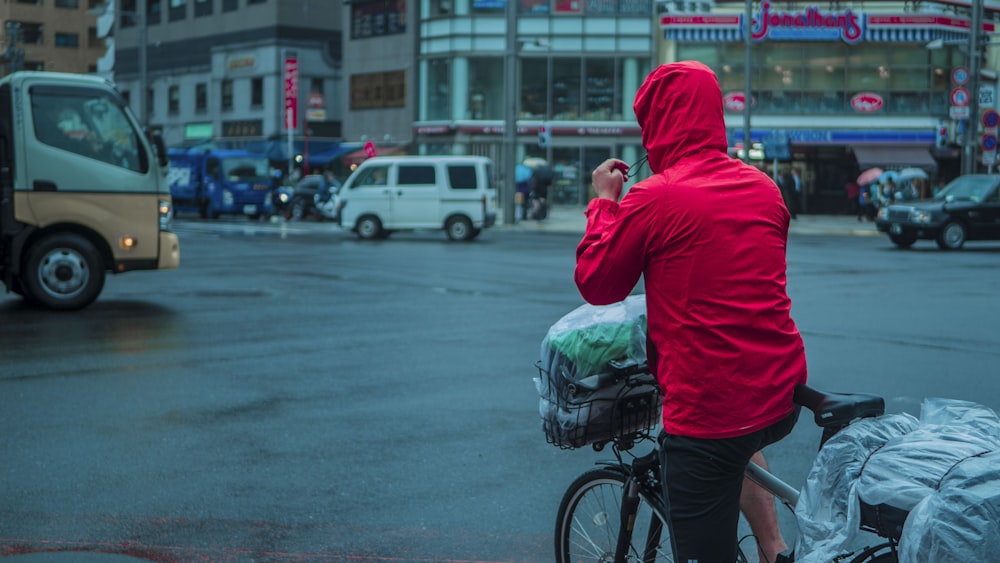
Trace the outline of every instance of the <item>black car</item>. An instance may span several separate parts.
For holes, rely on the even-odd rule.
[[[889,235],[891,241],[900,248],[910,248],[918,239],[935,240],[940,248],[946,250],[960,249],[966,241],[983,240],[1000,240],[1000,175],[967,175],[956,178],[930,200],[926,200],[892,204],[880,209],[876,219],[876,229]]]

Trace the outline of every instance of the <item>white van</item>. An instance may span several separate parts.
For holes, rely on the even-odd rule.
[[[451,240],[470,240],[479,235],[482,229],[494,225],[496,220],[496,191],[493,186],[492,161],[484,156],[426,156],[373,157],[363,162],[347,179],[339,192],[341,225],[364,239],[386,238],[394,230],[443,229]]]

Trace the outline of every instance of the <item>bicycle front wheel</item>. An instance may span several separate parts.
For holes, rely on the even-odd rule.
[[[558,513],[555,535],[557,563],[613,562],[621,524],[621,508],[625,490],[626,478],[621,472],[608,469],[594,469],[578,477],[570,486],[563,498]],[[665,516],[651,505],[653,501],[640,492],[640,500],[625,560],[629,562],[672,562],[673,558]]]

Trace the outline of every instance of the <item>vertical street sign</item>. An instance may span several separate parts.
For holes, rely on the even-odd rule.
[[[297,126],[298,78],[298,63],[296,53],[292,51],[286,51],[283,64],[284,74],[283,88],[284,98],[284,125],[287,132],[287,172],[285,178],[290,178],[293,170],[294,149],[293,136]]]
[[[293,130],[297,128],[298,75],[298,63],[294,54],[286,54],[284,62],[284,124],[286,129]]]

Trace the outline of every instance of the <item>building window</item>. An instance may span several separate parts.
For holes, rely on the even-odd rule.
[[[211,15],[213,11],[213,6],[212,4],[213,0],[195,0],[194,13],[195,17],[199,17],[209,15]]]
[[[205,113],[207,110],[207,85],[204,83],[198,83],[195,88],[195,109],[197,113]]]
[[[266,0],[247,0],[247,4],[249,5],[256,4],[262,4],[266,2]]]
[[[137,11],[136,0],[122,0],[120,5],[121,9],[119,16],[119,25],[123,28],[137,26],[136,9]]]
[[[548,59],[531,58],[521,60],[521,70],[520,115],[524,117],[532,117],[545,118],[549,115],[548,106]]]
[[[233,109],[233,81],[229,79],[224,79],[221,84],[221,102],[220,106],[223,111],[229,111]]]
[[[581,58],[568,58],[562,59],[554,58],[552,68],[552,118],[559,120],[571,120],[580,118],[581,70]]]
[[[55,0],[55,6],[59,8],[66,8],[75,9],[79,8],[79,0]]]
[[[944,69],[952,67],[949,63],[942,64],[919,43],[881,43],[869,42],[850,44],[774,41],[755,46],[751,73],[755,110],[767,113],[834,114],[878,113],[882,114],[947,113],[948,97],[951,88]],[[744,88],[743,47],[741,43],[712,44],[704,43],[680,43],[677,50],[677,59],[698,59],[712,67],[718,74],[723,93],[742,92]],[[880,106],[873,109],[856,101],[860,98],[881,99]]]
[[[79,47],[79,35],[75,33],[55,33],[55,47],[66,47],[75,48]]]
[[[105,0],[88,0],[88,9],[95,9],[104,8],[105,4]]]
[[[22,43],[28,45],[43,45],[43,31],[44,27],[42,23],[20,22],[21,40]]]
[[[503,100],[504,96],[503,79],[503,59],[499,57],[490,58],[469,58],[469,82],[468,87],[469,95],[467,119],[503,119]]]
[[[187,0],[169,0],[169,21],[177,21],[185,19],[186,17]]]
[[[405,107],[405,71],[391,71],[378,73],[358,74],[350,76],[350,106],[351,110],[360,109],[372,109]]]
[[[161,22],[162,14],[162,0],[147,0],[147,25],[156,25]]]
[[[428,74],[427,78],[426,115],[422,118],[427,120],[450,119],[451,97],[450,93],[451,89],[451,60],[444,58],[438,58],[427,61]],[[352,95],[352,110],[354,103]]]
[[[239,4],[238,0],[222,0],[222,11],[227,12],[236,11],[238,8],[238,4]]]
[[[350,3],[350,27],[351,39],[360,39],[405,33],[406,29],[406,0],[399,0],[395,2],[387,2],[383,0],[367,0]]]
[[[175,85],[171,85],[168,90],[168,113],[172,115],[179,113],[180,107],[180,93],[179,86]]]
[[[263,95],[264,89],[263,82],[263,78],[257,77],[251,79],[251,106],[256,108],[263,106]]]
[[[97,31],[95,27],[89,27],[87,35],[88,35],[87,42],[88,47],[95,48],[104,46],[103,39],[97,36]]]

